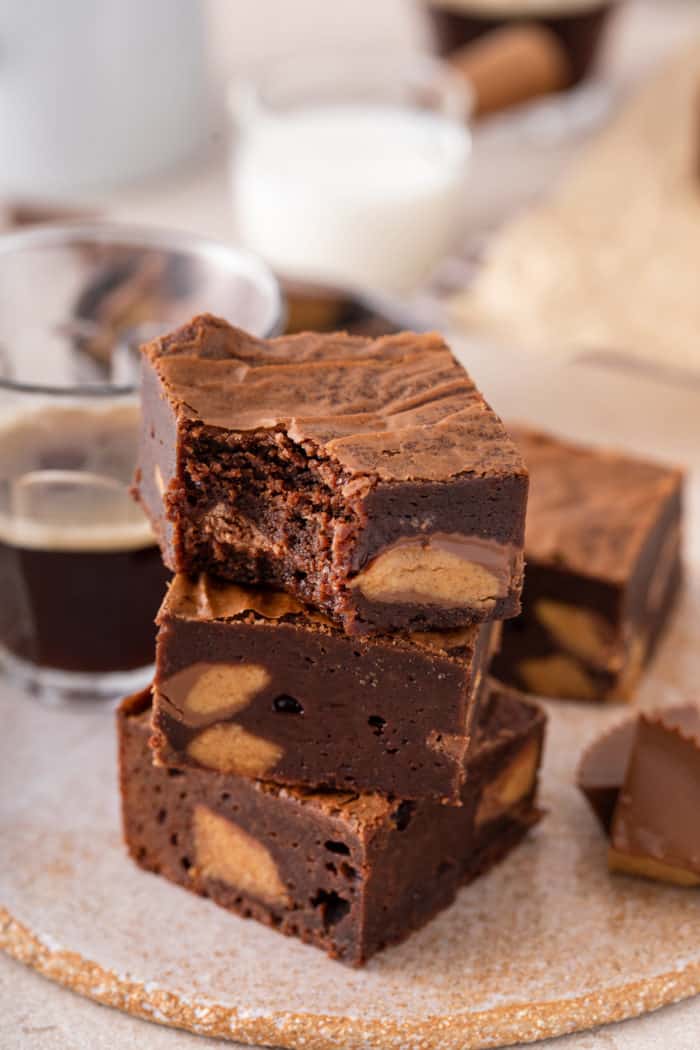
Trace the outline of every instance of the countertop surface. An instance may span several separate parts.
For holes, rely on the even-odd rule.
[[[12,960],[0,955],[0,1045],[5,1050],[199,1050],[228,1050],[239,1045],[205,1038],[151,1024],[80,998],[72,993],[38,976]],[[700,1001],[693,999],[661,1010],[652,1015],[589,1032],[531,1045],[542,1050],[697,1050],[700,1027]]]

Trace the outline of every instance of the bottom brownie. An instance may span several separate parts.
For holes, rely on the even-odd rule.
[[[333,957],[358,966],[386,945],[400,941],[452,902],[460,885],[470,881],[501,859],[541,817],[535,801],[545,722],[542,710],[513,692],[494,688],[485,708],[460,808],[429,801],[393,801],[376,794],[307,791],[196,769],[182,771],[153,766],[149,747],[151,698],[149,690],[124,700],[118,714],[124,831],[129,852],[137,863],[241,915],[251,917],[326,950]]]

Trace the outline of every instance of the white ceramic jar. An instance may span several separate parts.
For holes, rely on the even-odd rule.
[[[206,132],[206,105],[203,6],[194,0],[3,0],[0,4],[0,194],[9,196],[67,198],[167,169],[197,148]]]

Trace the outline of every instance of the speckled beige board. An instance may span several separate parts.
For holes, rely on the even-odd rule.
[[[550,817],[512,857],[489,876],[462,891],[455,905],[405,944],[376,958],[364,971],[351,970],[298,943],[248,921],[238,919],[132,866],[122,849],[117,811],[113,719],[106,708],[51,711],[7,689],[0,698],[0,944],[12,955],[80,993],[152,1020],[207,1034],[284,1047],[463,1050],[535,1039],[637,1014],[700,991],[700,894],[607,874],[602,836],[571,781],[581,747],[625,710],[553,704],[544,787]],[[700,573],[695,572],[682,611],[643,690],[644,703],[669,702],[696,692],[700,657],[694,638],[700,617]]]

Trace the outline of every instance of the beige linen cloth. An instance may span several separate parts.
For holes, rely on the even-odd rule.
[[[582,155],[554,196],[518,217],[497,235],[473,284],[451,302],[454,319],[461,326],[496,341],[557,356],[587,352],[614,352],[671,370],[700,369],[700,39],[675,56],[627,102],[617,118]]]

